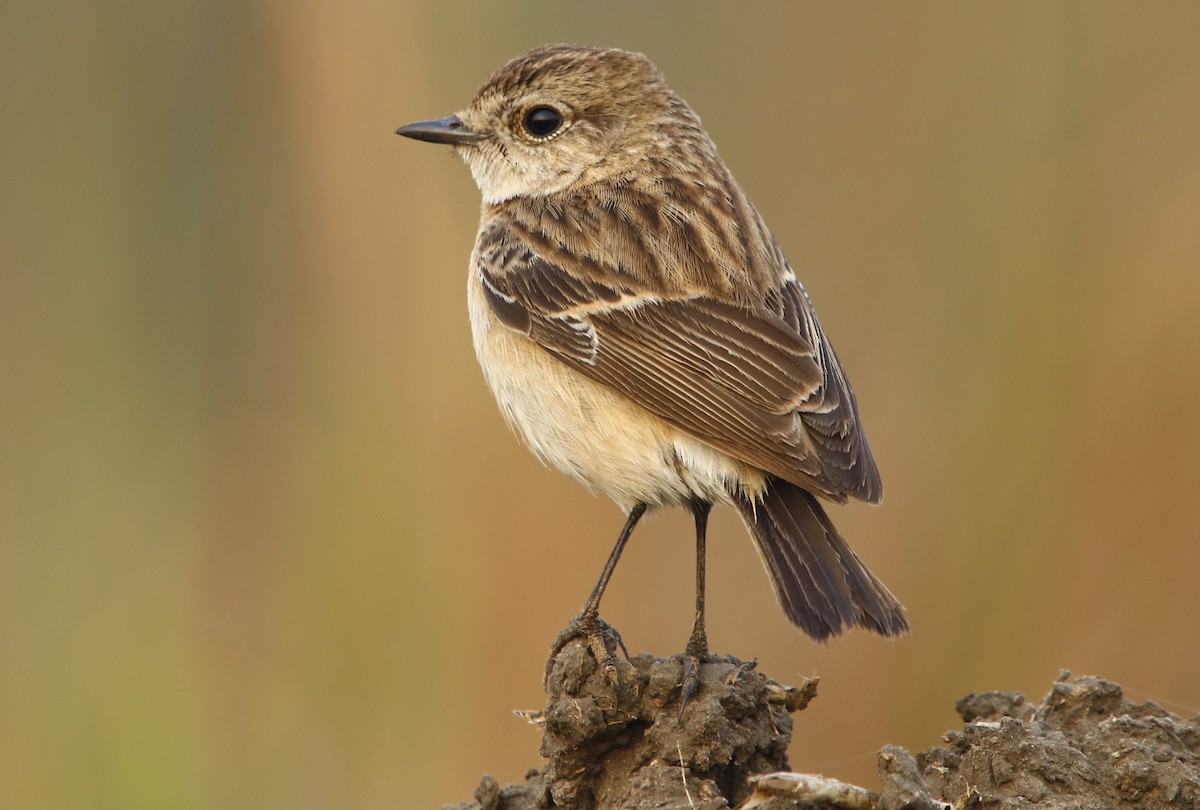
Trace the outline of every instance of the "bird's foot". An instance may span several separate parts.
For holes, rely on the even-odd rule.
[[[688,702],[698,689],[700,684],[700,668],[703,663],[711,663],[720,659],[709,652],[706,636],[702,625],[698,625],[693,631],[685,650],[681,657],[683,670],[681,681],[681,694],[679,720],[682,722]]]
[[[615,697],[618,685],[618,673],[614,654],[618,647],[627,659],[629,655],[618,631],[594,613],[584,612],[571,621],[559,634],[553,644],[545,666],[545,682],[548,683],[555,661],[567,644],[576,639],[584,639],[598,665],[613,688]]]
[[[743,673],[753,670],[757,666],[757,661],[743,662],[730,656],[722,656],[708,652],[706,640],[702,637],[693,636],[681,657],[683,669],[680,688],[680,704],[679,721],[682,723],[688,703],[698,690],[700,685],[700,669],[703,664],[734,664],[738,667],[725,677],[726,685],[731,685]]]

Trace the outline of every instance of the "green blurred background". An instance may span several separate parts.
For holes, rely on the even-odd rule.
[[[850,371],[888,491],[884,506],[835,509],[842,532],[908,606],[914,634],[893,644],[861,633],[820,647],[793,631],[776,605],[749,540],[728,509],[717,515],[710,554],[710,636],[716,650],[753,658],[782,681],[819,673],[822,696],[798,718],[792,766],[873,784],[874,750],[888,742],[924,749],[956,723],[951,704],[969,689],[1018,689],[1039,697],[1062,667],[1109,677],[1188,716],[1200,702],[1200,7],[1193,3],[539,3],[17,2],[0,7],[0,404],[0,806],[18,808],[417,808],[468,798],[482,771],[512,782],[537,763],[538,732],[510,713],[541,706],[541,665],[551,639],[584,601],[622,520],[617,509],[539,465],[506,430],[474,364],[465,311],[465,274],[479,202],[468,172],[449,151],[395,138],[395,125],[460,109],[495,67],[530,46],[565,39],[645,51],[696,110],[792,259]],[[604,603],[634,651],[677,652],[691,626],[691,523],[683,513],[657,515],[637,533]]]

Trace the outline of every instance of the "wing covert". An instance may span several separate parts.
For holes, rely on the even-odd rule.
[[[572,266],[570,253],[561,252],[553,262],[506,230],[488,239],[481,235],[476,268],[489,303],[498,319],[588,377],[623,394],[680,429],[741,460],[837,501],[849,495],[876,502],[881,494],[878,473],[857,422],[857,406],[835,354],[821,332],[810,303],[790,272],[756,309],[696,291],[669,298],[654,290],[638,290],[627,274],[596,272],[602,268]]]

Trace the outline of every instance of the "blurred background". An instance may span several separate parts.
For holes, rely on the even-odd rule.
[[[849,542],[907,605],[914,633],[894,643],[858,633],[821,647],[791,628],[776,604],[751,544],[730,510],[719,511],[710,543],[710,640],[786,682],[820,674],[821,696],[796,722],[792,767],[874,785],[874,752],[886,742],[924,750],[957,723],[952,703],[968,690],[1004,689],[1041,697],[1061,668],[1105,676],[1188,717],[1200,706],[1200,48],[1200,7],[1188,2],[818,3],[621,2],[600,4],[421,2],[17,2],[0,9],[0,805],[47,808],[417,808],[467,799],[484,770],[509,783],[538,765],[538,732],[510,712],[540,707],[542,664],[552,638],[583,604],[623,519],[616,508],[541,466],[507,431],[473,361],[463,294],[479,199],[467,170],[448,150],[396,138],[396,125],[461,109],[493,68],[534,45],[565,39],[647,52],[696,110],[799,271],[851,375],[888,492],[882,508],[852,505],[832,512]],[[656,515],[637,532],[603,605],[633,651],[679,651],[691,626],[691,520],[682,513]]]

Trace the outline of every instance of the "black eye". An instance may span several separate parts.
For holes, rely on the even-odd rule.
[[[562,115],[554,107],[544,106],[538,106],[529,110],[525,115],[523,122],[524,127],[531,136],[539,138],[548,137],[559,129],[563,121]]]

